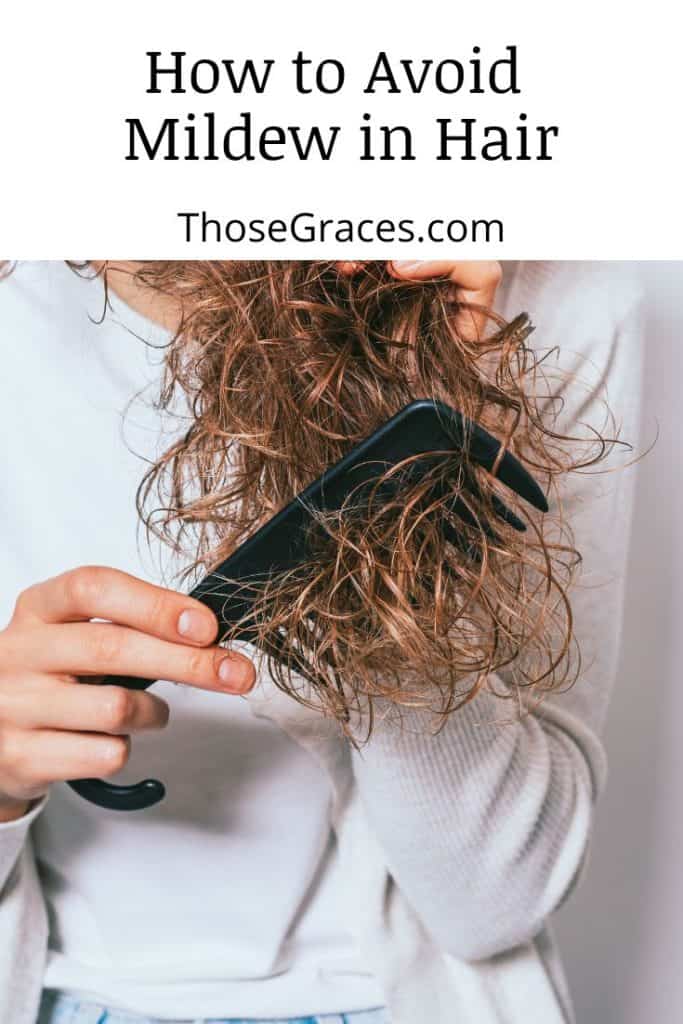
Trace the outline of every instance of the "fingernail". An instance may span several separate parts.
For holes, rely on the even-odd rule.
[[[223,659],[219,664],[218,669],[218,675],[221,681],[232,691],[245,692],[250,689],[253,681],[253,672],[249,663],[229,656]]]
[[[210,616],[202,613],[195,609],[186,609],[179,616],[177,625],[178,633],[185,638],[198,643],[207,643],[214,638],[215,628]]]
[[[401,271],[406,272],[412,271],[420,266],[421,261],[410,260],[408,261],[392,261],[394,268]]]

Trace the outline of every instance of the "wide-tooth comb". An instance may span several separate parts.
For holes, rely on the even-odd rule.
[[[484,429],[441,402],[422,398],[409,404],[331,467],[270,520],[194,588],[190,595],[206,604],[216,613],[224,635],[239,623],[238,637],[254,639],[248,622],[259,595],[258,583],[297,568],[310,560],[309,544],[316,531],[309,529],[314,521],[320,526],[318,513],[356,514],[370,494],[373,501],[395,497],[406,478],[401,471],[377,483],[390,469],[406,463],[409,479],[429,471],[437,458],[466,451],[466,462],[460,475],[463,486],[479,497],[480,490],[467,462],[494,473],[497,480],[539,511],[547,512],[548,506],[540,486],[510,451],[501,452],[501,443]],[[94,778],[68,782],[75,791],[94,804],[114,810],[135,810],[152,806],[164,797],[164,784],[152,779],[130,786],[117,786]],[[524,524],[497,495],[492,497],[495,515],[517,529],[524,529]],[[131,677],[108,677],[102,681],[137,689],[147,689],[155,680]],[[463,520],[470,514],[455,492],[452,512]],[[472,524],[492,533],[491,525],[476,521]],[[457,531],[446,538],[458,542]]]

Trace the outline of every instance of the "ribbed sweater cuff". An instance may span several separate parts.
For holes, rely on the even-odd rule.
[[[17,860],[25,842],[31,825],[42,812],[48,800],[49,794],[39,800],[22,816],[12,821],[0,823],[0,889],[4,886]]]

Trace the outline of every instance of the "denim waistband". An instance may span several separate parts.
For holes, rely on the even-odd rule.
[[[386,1008],[376,1008],[346,1013],[318,1015],[292,1018],[261,1018],[205,1017],[185,1018],[173,1021],[137,1015],[129,1012],[108,1008],[104,1005],[48,990],[44,992],[36,1024],[391,1024]]]

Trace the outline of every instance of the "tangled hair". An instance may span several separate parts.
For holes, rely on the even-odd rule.
[[[551,517],[530,508],[462,453],[441,453],[427,479],[411,482],[388,504],[369,497],[351,511],[325,516],[308,564],[265,585],[259,594],[256,644],[280,689],[336,718],[345,729],[355,709],[372,708],[378,697],[394,705],[427,706],[445,716],[468,701],[499,672],[507,682],[495,690],[501,698],[518,698],[525,688],[534,698],[573,682],[579,670],[567,590],[580,558],[559,508],[559,478],[602,459],[610,445],[596,433],[592,443],[555,433],[557,405],[549,391],[543,360],[525,344],[531,328],[524,313],[508,324],[488,310],[482,337],[461,336],[452,286],[446,282],[412,283],[392,279],[382,262],[368,264],[355,276],[342,275],[333,262],[143,262],[133,271],[138,283],[179,299],[183,320],[167,348],[161,407],[181,392],[192,408],[189,430],[148,470],[138,492],[138,508],[146,527],[181,551],[190,548],[195,557],[187,573],[214,568],[261,524],[356,444],[415,397],[439,398],[496,435],[527,467],[551,498]],[[497,495],[528,525],[524,534],[494,515]],[[458,493],[468,509],[467,521],[453,520],[452,501]],[[447,524],[456,525],[462,542],[454,542]]]

